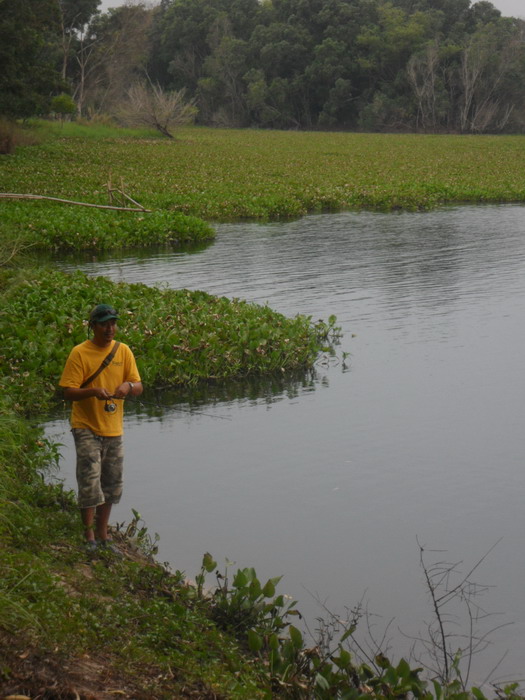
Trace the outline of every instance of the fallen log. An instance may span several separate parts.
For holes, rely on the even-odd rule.
[[[79,206],[83,206],[109,210],[113,210],[140,213],[151,213],[151,210],[142,207],[135,202],[139,208],[121,206],[103,205],[75,201],[48,196],[41,195],[27,194],[4,193],[0,193],[0,198],[23,199],[47,200],[70,204]]]

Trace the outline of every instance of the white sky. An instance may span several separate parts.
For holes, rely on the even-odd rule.
[[[505,16],[519,17],[525,20],[525,0],[491,0],[492,4],[503,13],[501,14]]]
[[[525,18],[525,0],[490,0],[495,7],[501,11],[504,16],[509,16]],[[102,0],[100,7],[101,10],[104,11],[111,7],[118,7],[126,3],[125,1],[113,0]],[[157,4],[155,1],[153,4]]]

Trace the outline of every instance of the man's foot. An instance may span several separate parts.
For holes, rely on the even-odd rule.
[[[92,553],[96,552],[98,548],[98,543],[94,540],[87,540],[84,545],[84,549],[85,548],[87,552]]]
[[[109,552],[114,555],[122,558],[123,556],[122,552],[113,544],[112,540],[107,539],[105,540],[101,540],[97,543],[100,550]]]

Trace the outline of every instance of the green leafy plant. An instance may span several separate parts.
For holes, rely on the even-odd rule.
[[[133,347],[144,384],[148,386],[186,386],[200,382],[290,370],[312,365],[321,349],[326,347],[335,322],[313,324],[308,317],[298,316],[290,320],[267,307],[186,290],[157,289],[140,284],[114,283],[104,278],[90,278],[82,273],[66,274],[56,270],[43,268],[39,270],[26,270],[23,274],[10,270],[4,279],[12,281],[5,293],[5,308],[9,307],[9,314],[0,314],[0,338],[3,344],[0,359],[0,386],[9,391],[15,409],[26,413],[44,411],[52,402],[66,357],[73,346],[87,338],[86,318],[91,308],[102,299],[110,299],[121,313],[119,337]]]
[[[209,221],[297,218],[309,213],[348,209],[385,211],[430,209],[445,203],[462,202],[516,202],[525,200],[525,181],[523,177],[523,136],[477,136],[339,133],[309,133],[184,127],[173,143],[143,133],[100,126],[89,127],[67,122],[62,128],[47,124],[39,130],[49,136],[41,146],[23,149],[4,163],[0,177],[0,190],[6,192],[29,192],[107,204],[104,186],[108,167],[115,162],[129,190],[146,208],[184,213]]]
[[[51,103],[51,111],[59,115],[61,120],[63,121],[64,117],[68,115],[74,115],[77,111],[77,107],[75,102],[70,95],[63,93],[59,95],[52,98]]]

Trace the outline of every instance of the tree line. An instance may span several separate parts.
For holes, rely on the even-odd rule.
[[[153,8],[139,2],[99,13],[100,0],[0,0],[0,61],[6,68],[0,76],[0,114],[23,116],[45,112],[52,97],[62,92],[70,94],[80,117],[108,115],[130,120],[130,101],[140,88],[152,97],[176,96],[179,106],[185,99],[200,124],[236,127],[478,133],[525,132],[525,22],[504,16],[487,0],[472,4],[470,0],[163,0]]]

